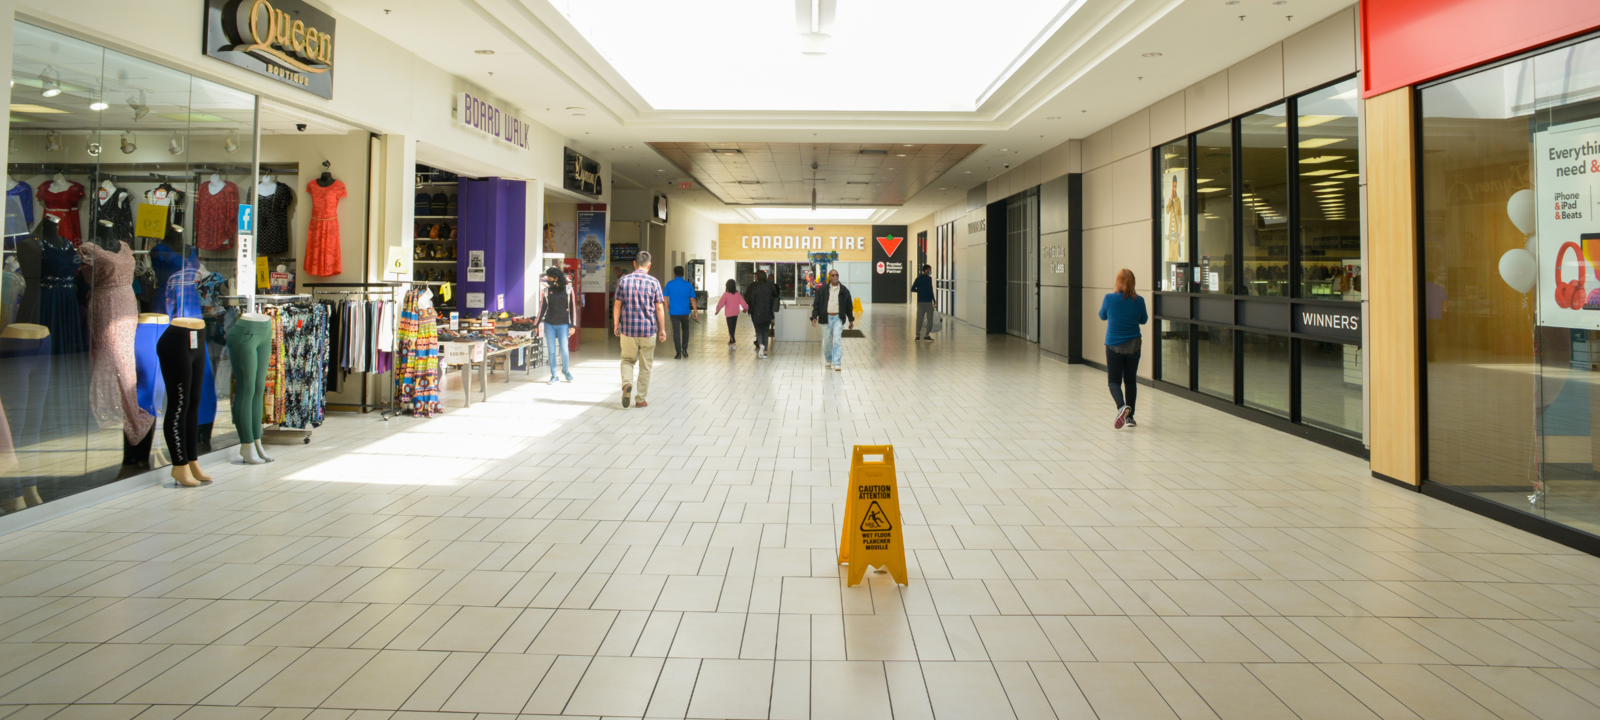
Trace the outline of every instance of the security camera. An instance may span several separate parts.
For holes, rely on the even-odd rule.
[[[1003,168],[1008,169],[1012,166],[1008,163],[1003,165]]]
[[[304,123],[296,123],[296,129],[300,132],[305,132],[308,126]]]

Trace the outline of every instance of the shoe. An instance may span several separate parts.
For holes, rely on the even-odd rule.
[[[624,383],[622,393],[623,391],[621,404],[623,408],[627,408],[630,406],[633,387],[632,383]]]
[[[1131,411],[1130,407],[1124,406],[1119,411],[1113,425],[1114,429],[1122,429],[1126,424]]]
[[[680,359],[684,356],[680,353],[675,353],[674,358],[675,359]]]
[[[648,402],[641,400],[635,404],[635,408],[641,408],[648,407]]]
[[[1137,424],[1134,418],[1130,416],[1126,419],[1125,427],[1137,427]]]
[[[735,349],[735,343],[730,342],[729,344],[728,342],[728,349],[733,350]]]
[[[557,384],[558,380],[557,376],[552,375],[548,380],[547,384],[552,385]]]
[[[762,359],[768,359],[768,357],[767,353],[763,350],[760,355],[761,360]]]
[[[842,371],[842,365],[836,364],[834,365],[833,366],[833,370],[836,371]]]
[[[564,377],[564,382],[569,383],[573,382],[574,378],[570,373],[566,373]]]
[[[689,355],[690,354],[686,351],[682,353],[682,357],[686,359]]]
[[[821,365],[825,368],[831,367],[832,364],[828,361],[827,360],[823,360]]]

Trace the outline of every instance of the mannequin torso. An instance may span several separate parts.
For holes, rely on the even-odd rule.
[[[141,313],[138,317],[138,324],[170,324],[171,320],[170,316],[160,313]]]
[[[219,174],[211,174],[209,181],[209,192],[214,195],[219,193],[225,188],[225,181]]]
[[[250,312],[252,313],[244,313],[240,315],[240,320],[254,322],[269,322],[270,318],[264,314]]]
[[[258,195],[265,197],[269,197],[277,190],[277,182],[275,176],[271,175],[266,175],[261,178],[261,182],[258,185]]]
[[[55,192],[65,192],[70,189],[72,183],[62,173],[56,173],[50,182],[50,191]]]

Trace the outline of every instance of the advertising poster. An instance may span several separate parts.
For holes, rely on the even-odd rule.
[[[1538,239],[1538,280],[1535,288],[1540,325],[1600,331],[1600,221],[1597,217],[1597,196],[1600,192],[1600,119],[1557,126],[1537,134],[1534,170],[1536,235]]]
[[[469,262],[467,270],[467,282],[486,282],[485,250],[471,250],[468,252],[469,258]]]
[[[871,300],[875,303],[905,303],[907,299],[909,280],[907,276],[907,259],[909,244],[906,240],[907,225],[890,226],[872,226],[873,243],[871,247],[873,267],[871,290]],[[856,294],[860,289],[853,289]]]
[[[1187,169],[1179,168],[1166,170],[1163,175],[1162,185],[1163,191],[1161,230],[1166,262],[1186,262],[1187,241]]]
[[[582,260],[587,271],[594,271],[606,262],[606,211],[578,211],[575,226],[575,235],[577,243],[576,256]]]
[[[567,258],[575,257],[575,245],[574,240],[575,224],[571,222],[554,222],[546,224],[545,253],[558,253]]]

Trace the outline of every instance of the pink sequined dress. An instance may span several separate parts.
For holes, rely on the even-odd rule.
[[[111,252],[93,243],[85,243],[82,248],[93,268],[93,288],[88,314],[92,327],[91,348],[91,412],[102,427],[121,427],[129,443],[138,444],[150,430],[155,418],[142,409],[137,402],[137,370],[135,348],[137,321],[137,301],[132,289],[135,259],[127,242],[121,242],[119,252]]]

